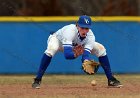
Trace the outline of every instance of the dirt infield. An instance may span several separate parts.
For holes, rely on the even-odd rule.
[[[43,78],[43,83],[42,81],[41,89],[32,89],[31,86],[32,76],[10,76],[9,77],[7,76],[1,76],[0,79],[0,98],[43,98],[133,98],[140,98],[140,77],[139,75],[135,76],[134,75],[126,76],[124,75],[118,76],[121,81],[123,82],[124,86],[125,87],[119,88],[108,88],[107,86],[107,82],[104,76],[96,76],[95,78],[97,81],[98,82],[96,86],[91,86],[90,81],[94,78],[90,76],[80,75],[81,76],[75,75],[65,75],[50,75],[50,76]],[[6,80],[1,80],[4,79]]]

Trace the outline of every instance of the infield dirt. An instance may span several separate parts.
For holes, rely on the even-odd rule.
[[[117,78],[121,81],[124,86],[121,88],[108,88],[107,85],[107,81],[104,75],[89,76],[87,75],[49,75],[44,77],[41,85],[41,89],[32,89],[31,85],[33,80],[33,76],[28,76],[30,75],[24,76],[15,76],[9,75],[11,76],[6,76],[2,75],[1,77],[0,75],[0,98],[140,98],[140,75],[117,75]],[[97,81],[97,85],[95,86],[91,86],[90,82],[94,79],[93,78]]]

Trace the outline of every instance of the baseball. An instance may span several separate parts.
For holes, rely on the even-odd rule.
[[[96,80],[92,80],[91,83],[92,86],[96,86]]]

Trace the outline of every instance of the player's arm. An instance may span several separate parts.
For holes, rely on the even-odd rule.
[[[73,51],[72,42],[75,36],[75,32],[74,34],[73,30],[71,30],[71,26],[70,28],[66,28],[63,33],[63,38],[62,42],[64,51],[64,57],[67,59],[75,59],[75,55]]]
[[[66,59],[74,59],[80,55],[81,55],[83,51],[83,47],[80,45],[78,45],[74,47],[72,47],[72,43],[74,39],[77,34],[77,32],[75,30],[75,26],[73,27],[74,26],[69,26],[71,27],[67,27],[64,31],[63,29],[64,33],[63,31],[63,38],[62,42],[64,51],[64,55]]]
[[[84,52],[82,56],[82,62],[85,60],[91,60],[90,56],[89,55],[91,54],[91,50],[92,50],[95,44],[95,36],[94,36],[92,31],[90,29],[90,33],[87,38],[84,48]]]
[[[71,45],[67,45],[65,44],[63,45],[64,51],[64,55],[66,59],[75,59],[75,55],[73,51],[73,49]]]
[[[64,54],[66,59],[74,59],[79,56],[82,55],[84,50],[82,45],[78,45],[74,47],[73,47],[70,45],[63,45],[64,49]]]
[[[84,51],[82,57],[82,62],[85,60],[91,60],[90,56],[89,56],[91,53],[89,49],[84,49]]]

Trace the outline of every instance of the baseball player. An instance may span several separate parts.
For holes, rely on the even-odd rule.
[[[67,25],[50,35],[48,39],[48,46],[43,55],[40,65],[37,75],[31,87],[39,89],[41,83],[42,77],[50,63],[52,58],[55,54],[55,53],[59,51],[63,51],[65,58],[69,60],[70,59],[74,59],[81,55],[82,55],[82,63],[83,69],[86,73],[91,74],[92,74],[96,71],[91,69],[94,68],[90,66],[95,65],[93,64],[97,65],[100,63],[103,69],[108,80],[108,86],[111,87],[121,87],[122,85],[112,74],[109,61],[108,58],[105,47],[101,44],[95,41],[95,37],[94,34],[90,28],[91,28],[91,22],[92,22],[90,17],[85,15],[83,15],[79,17],[79,19],[76,24],[73,24]],[[89,55],[91,54],[95,54],[99,59],[99,63],[94,62],[90,57]]]

